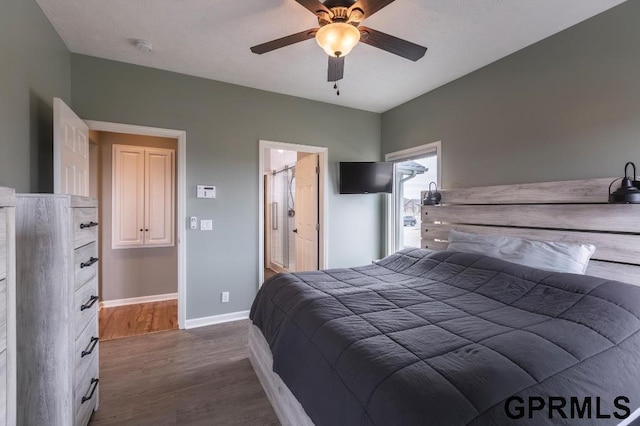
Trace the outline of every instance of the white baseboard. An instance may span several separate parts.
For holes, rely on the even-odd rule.
[[[189,329],[206,326],[223,323],[241,320],[249,318],[250,311],[241,311],[224,314],[198,318],[186,320],[185,328]]]
[[[144,303],[155,302],[178,299],[178,293],[171,293],[167,294],[163,294],[131,298],[110,300],[100,302],[100,309],[105,308],[128,305]]]

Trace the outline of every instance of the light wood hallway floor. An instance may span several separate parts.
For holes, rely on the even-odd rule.
[[[94,426],[109,425],[195,425],[278,426],[279,422],[249,362],[247,344],[249,320],[235,322],[187,330],[178,330],[110,341],[100,344],[100,369],[99,410],[93,414],[90,425]]]
[[[264,280],[266,281],[267,279],[272,277],[276,275],[278,273],[269,268],[265,268],[264,273]]]
[[[102,308],[99,313],[99,324],[100,338],[101,342],[125,337],[170,330],[174,330],[178,328],[177,316],[177,300],[164,301],[121,306],[106,308]]]

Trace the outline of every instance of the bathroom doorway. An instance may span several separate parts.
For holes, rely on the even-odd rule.
[[[278,273],[296,272],[320,269],[325,265],[326,232],[323,222],[327,219],[324,211],[326,204],[324,197],[326,161],[326,148],[311,147],[298,145],[261,141],[260,170],[261,175],[260,188],[260,227],[261,231],[259,283]]]

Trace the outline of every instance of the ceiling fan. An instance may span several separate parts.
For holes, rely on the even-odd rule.
[[[320,27],[307,30],[252,47],[251,52],[258,54],[262,54],[315,37],[318,43],[329,56],[328,75],[328,81],[335,82],[343,78],[344,70],[344,58],[360,41],[367,44],[397,55],[410,60],[416,61],[423,57],[426,52],[427,48],[405,40],[360,25],[361,22],[395,0],[327,0],[323,3],[318,0],[294,0],[316,15]]]

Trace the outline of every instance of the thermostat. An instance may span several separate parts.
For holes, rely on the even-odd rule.
[[[214,186],[201,185],[197,185],[197,198],[207,198],[211,199],[216,198],[216,187]]]

